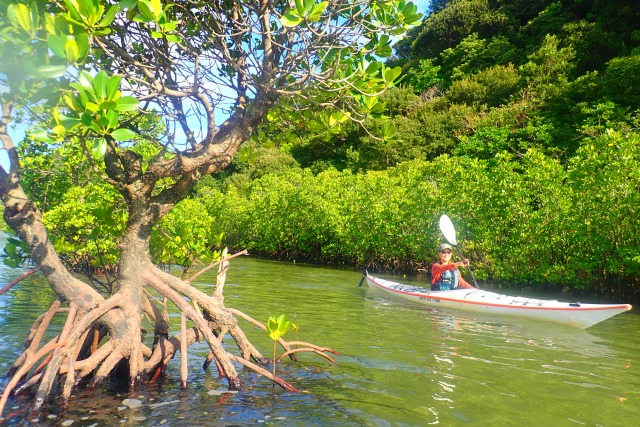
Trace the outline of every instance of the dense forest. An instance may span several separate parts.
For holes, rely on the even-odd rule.
[[[190,198],[179,204],[153,233],[156,262],[188,267],[214,248],[248,249],[250,253],[275,258],[383,270],[422,272],[433,262],[441,236],[436,222],[446,212],[456,224],[459,242],[479,279],[502,286],[531,286],[565,288],[602,293],[612,297],[637,300],[640,294],[640,67],[640,3],[635,0],[447,0],[433,0],[422,23],[393,45],[394,53],[388,64],[403,68],[403,83],[384,94],[382,118],[353,121],[337,119],[317,106],[300,122],[286,120],[288,107],[286,99],[273,109],[273,121],[265,123],[223,172],[201,178]],[[115,261],[126,211],[112,188],[86,179],[82,158],[74,160],[32,143],[21,145],[26,191],[42,206],[57,249],[81,266]],[[19,242],[11,243],[7,255],[20,252]]]

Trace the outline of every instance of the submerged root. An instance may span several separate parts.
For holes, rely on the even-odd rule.
[[[91,387],[97,387],[112,375],[117,375],[119,365],[125,361],[129,369],[129,387],[133,388],[139,378],[154,382],[177,352],[181,352],[181,386],[186,389],[188,374],[188,346],[203,340],[208,344],[210,351],[203,365],[205,370],[214,362],[219,375],[227,380],[229,389],[240,389],[242,384],[233,363],[236,362],[289,391],[297,391],[296,387],[260,366],[270,363],[252,344],[238,324],[238,318],[266,331],[266,326],[242,312],[224,306],[222,292],[229,259],[244,252],[229,257],[221,265],[214,293],[207,295],[184,281],[151,266],[139,274],[139,279],[147,288],[142,302],[136,307],[123,293],[118,292],[87,311],[80,310],[71,302],[68,307],[62,307],[62,301],[56,300],[47,312],[36,320],[25,343],[25,351],[17,359],[9,371],[10,380],[0,398],[0,417],[11,393],[22,393],[37,387],[34,409],[39,411],[51,392],[56,380],[60,380],[63,408],[67,404],[75,387],[82,382]],[[295,360],[295,355],[304,352],[316,353],[335,364],[335,360],[327,353],[338,354],[334,350],[299,341],[287,342],[280,338],[279,343],[285,351],[278,361],[285,357]],[[170,338],[167,303],[172,303],[181,313],[180,331]],[[65,323],[59,335],[41,345],[54,316],[67,314]],[[150,348],[143,343],[142,315],[154,324],[154,342]],[[228,336],[235,342],[239,354],[232,353],[222,346],[222,339]]]

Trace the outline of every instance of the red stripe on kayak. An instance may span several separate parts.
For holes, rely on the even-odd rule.
[[[382,284],[377,282],[373,277],[366,277],[379,287],[392,292],[413,296],[420,298],[430,298],[466,304],[518,309],[539,310],[562,311],[582,311],[605,310],[614,310],[623,309],[628,310],[632,309],[632,304],[610,305],[603,305],[600,307],[568,307],[564,308],[560,307],[524,306],[520,306],[509,304],[503,304],[480,302],[455,299],[429,294],[422,294],[404,291],[399,290],[387,287]]]

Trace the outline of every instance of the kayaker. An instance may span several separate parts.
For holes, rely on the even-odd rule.
[[[432,265],[432,290],[448,290],[458,288],[469,288],[474,289],[474,287],[463,279],[458,269],[458,267],[470,265],[468,258],[458,262],[451,262],[452,252],[452,248],[448,243],[443,243],[438,247],[439,257],[439,261]]]

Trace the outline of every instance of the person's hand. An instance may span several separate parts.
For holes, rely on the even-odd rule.
[[[456,264],[459,266],[468,266],[469,264],[469,259],[466,259],[466,258]]]

